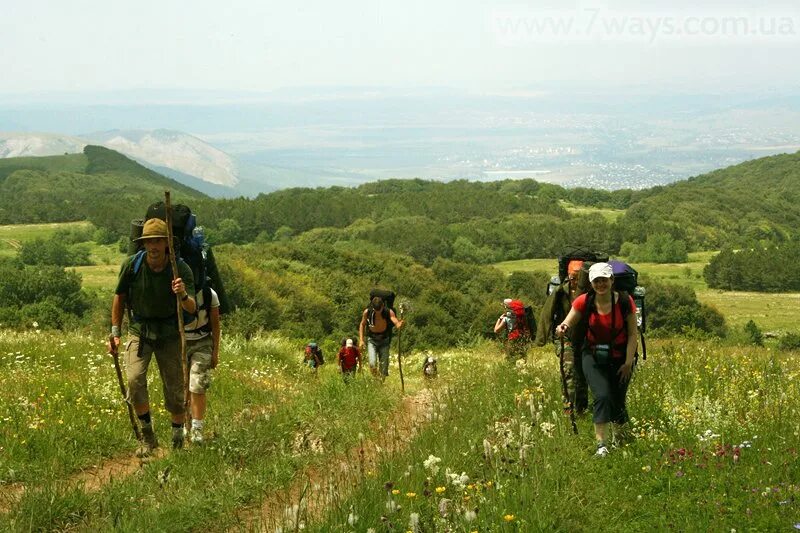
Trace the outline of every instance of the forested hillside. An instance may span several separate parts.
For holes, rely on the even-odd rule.
[[[114,151],[99,146],[86,146],[83,154],[58,156],[0,159],[0,224],[59,222],[89,220],[99,227],[107,228],[121,235],[127,235],[130,219],[142,217],[142,207],[161,197],[165,189],[171,189],[178,200],[192,201],[205,197],[205,195],[150,170]]]
[[[631,205],[621,220],[623,241],[641,242],[648,233],[661,232],[671,233],[677,239],[686,241],[690,250],[715,249],[728,245],[739,247],[758,242],[781,243],[798,234],[800,226],[800,152],[757,159],[669,185],[643,191],[638,200]]]
[[[171,188],[179,200],[187,199],[218,243],[283,240],[302,234],[307,242],[334,242],[342,240],[365,240],[429,264],[438,256],[479,263],[521,258],[553,256],[566,243],[579,243],[617,253],[624,243],[643,244],[651,234],[663,234],[685,243],[688,251],[769,243],[780,244],[796,234],[800,221],[800,154],[787,154],[755,160],[670,185],[641,191],[606,191],[582,188],[569,189],[525,179],[483,183],[460,181],[446,183],[420,180],[385,180],[351,188],[287,189],[249,199],[213,199],[147,169],[111,150],[89,146],[82,155],[0,160],[0,223],[63,221],[87,219],[122,236],[127,234],[127,220],[140,217],[148,204],[161,198],[164,188]],[[624,216],[615,221],[596,215],[576,215],[565,209],[564,205],[625,209]]]

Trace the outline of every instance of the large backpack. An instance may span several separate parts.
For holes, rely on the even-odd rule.
[[[578,260],[586,262],[608,262],[609,256],[603,252],[593,251],[580,247],[571,247],[564,250],[558,257],[558,271],[559,281],[557,285],[559,285],[568,279],[568,263],[573,260]]]
[[[514,327],[509,334],[509,338],[515,338],[527,336],[531,338],[535,332],[535,320],[533,317],[533,309],[529,306],[526,307],[522,301],[518,300],[513,300],[507,305],[514,315]],[[531,329],[531,320],[533,325],[533,329]]]
[[[369,302],[368,307],[369,311],[368,316],[368,323],[371,327],[374,323],[375,313],[376,312],[372,305],[373,298],[380,297],[384,303],[384,307],[382,313],[387,324],[386,334],[390,334],[394,325],[391,320],[389,310],[394,311],[394,304],[396,295],[393,291],[377,288],[373,288],[369,294]]]
[[[316,355],[319,360],[320,366],[325,364],[324,356],[323,351],[317,343],[313,342],[306,345],[305,349],[307,353],[311,353]]]
[[[612,266],[612,270],[614,277],[614,286],[616,290],[626,293],[633,297],[634,303],[636,305],[637,323],[642,345],[642,357],[646,360],[646,342],[645,338],[647,313],[645,303],[646,289],[638,284],[638,272],[628,264],[618,260],[611,260],[607,262]]]
[[[210,305],[210,292],[206,289],[211,286],[217,294],[220,303],[219,312],[223,314],[230,312],[230,306],[211,246],[206,242],[202,227],[197,226],[196,217],[188,206],[181,204],[171,205],[173,233],[176,256],[185,261],[192,269],[196,292],[203,291],[203,307],[207,310]],[[141,243],[134,240],[141,235],[144,222],[152,218],[166,219],[166,207],[163,201],[149,205],[144,220],[134,220],[131,225],[132,253],[136,253],[141,247]]]

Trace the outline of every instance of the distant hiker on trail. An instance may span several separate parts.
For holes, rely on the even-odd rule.
[[[315,370],[323,364],[324,364],[324,360],[323,351],[315,341],[312,341],[305,346],[303,364]]]
[[[172,443],[174,448],[182,448],[184,437],[184,379],[182,373],[181,346],[175,295],[180,295],[182,311],[193,314],[196,309],[194,282],[191,267],[178,259],[178,275],[174,278],[168,255],[168,230],[164,220],[153,218],[145,223],[139,241],[143,243],[145,252],[128,257],[122,264],[111,310],[111,336],[108,346],[110,354],[119,350],[123,312],[128,307],[130,322],[130,337],[125,346],[124,358],[128,384],[128,401],[132,403],[141,425],[145,448],[140,451],[140,455],[148,455],[158,444],[152,425],[147,383],[147,372],[151,357],[155,354],[163,384],[165,406],[172,419]]]
[[[433,356],[431,352],[427,352],[424,359],[422,369],[423,377],[429,380],[438,378],[438,370],[437,359]]]
[[[507,298],[503,300],[503,305],[505,309],[504,313],[498,318],[494,327],[494,332],[497,334],[504,330],[506,331],[506,340],[505,349],[508,360],[512,362],[525,357],[531,337],[531,334],[526,317],[524,304],[520,301]]]
[[[384,300],[380,296],[376,296],[371,299],[370,306],[363,311],[362,318],[359,328],[359,348],[363,349],[366,345],[368,353],[368,360],[372,374],[384,378],[388,376],[389,360],[389,353],[392,337],[393,328],[401,329],[404,321],[398,319],[394,311],[386,306]]]
[[[597,444],[596,456],[608,455],[607,438],[608,422],[614,422],[614,438],[618,441],[624,438],[624,425],[629,419],[625,403],[628,386],[633,370],[638,343],[635,305],[631,297],[620,298],[620,293],[613,290],[613,268],[607,263],[594,263],[588,271],[592,290],[576,298],[568,315],[556,329],[557,336],[565,336],[570,329],[578,328],[574,335],[585,335],[582,353],[583,370],[594,398],[594,408],[593,419]]]
[[[361,354],[357,346],[355,346],[352,338],[346,338],[343,342],[341,347],[337,355],[338,362],[344,379],[347,382],[355,375],[356,371],[361,369]]]
[[[218,366],[221,330],[220,323],[220,303],[217,294],[210,286],[196,293],[197,312],[193,321],[185,325],[187,359],[190,366],[190,379],[189,384],[191,413],[192,417],[190,439],[193,444],[203,444],[203,437],[204,417],[207,405],[206,398],[206,393],[211,383],[210,371]]]
[[[544,346],[547,341],[554,336],[554,327],[568,315],[574,301],[582,292],[578,286],[578,275],[584,263],[582,260],[570,260],[567,267],[568,279],[554,290],[548,297],[541,311],[536,340],[537,346]],[[572,406],[577,414],[581,414],[588,408],[588,388],[580,360],[581,343],[583,339],[573,339],[571,335],[566,335],[564,342],[563,364],[564,370],[564,379],[568,397],[564,397],[565,411]],[[561,357],[561,342],[555,342],[556,356]],[[577,361],[575,355],[576,349],[579,353]]]

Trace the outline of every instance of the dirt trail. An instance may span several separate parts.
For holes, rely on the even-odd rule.
[[[307,524],[319,520],[327,509],[348,496],[370,471],[374,470],[384,457],[405,450],[421,427],[427,423],[434,399],[433,391],[426,388],[414,395],[405,397],[401,405],[385,419],[374,426],[378,433],[376,438],[364,441],[344,454],[331,458],[328,462],[329,467],[324,470],[310,468],[297,473],[293,484],[288,489],[267,493],[258,507],[244,509],[238,515],[238,523],[230,529],[231,532],[250,531],[275,531],[279,527],[285,531],[294,530],[301,524]]]
[[[64,479],[63,484],[69,487],[82,487],[87,492],[97,492],[113,480],[132,475],[146,464],[151,461],[165,457],[167,453],[166,448],[160,447],[155,450],[152,456],[146,459],[139,458],[133,453],[103,461],[99,464],[80,471]],[[0,487],[0,514],[7,514],[20,501],[27,489],[25,483],[15,483],[4,487]]]

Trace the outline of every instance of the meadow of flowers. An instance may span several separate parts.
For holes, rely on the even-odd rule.
[[[562,410],[557,359],[550,348],[530,350],[527,361],[509,366],[493,343],[438,354],[440,378],[430,383],[422,379],[416,353],[406,360],[406,395],[401,395],[395,361],[389,378],[383,386],[366,374],[346,385],[330,363],[315,374],[299,366],[300,345],[275,337],[225,338],[219,370],[209,395],[208,444],[162,455],[100,483],[87,483],[86,473],[132,457],[135,445],[103,339],[78,334],[0,333],[0,529],[13,531],[86,530],[160,531],[229,530],[395,531],[686,530],[742,531],[787,530],[800,523],[800,363],[796,353],[676,339],[650,343],[648,360],[637,368],[629,397],[632,441],[596,459],[590,417],[579,418],[577,437]],[[155,425],[162,442],[168,442],[169,425],[161,404],[157,372],[152,372],[151,389]]]

